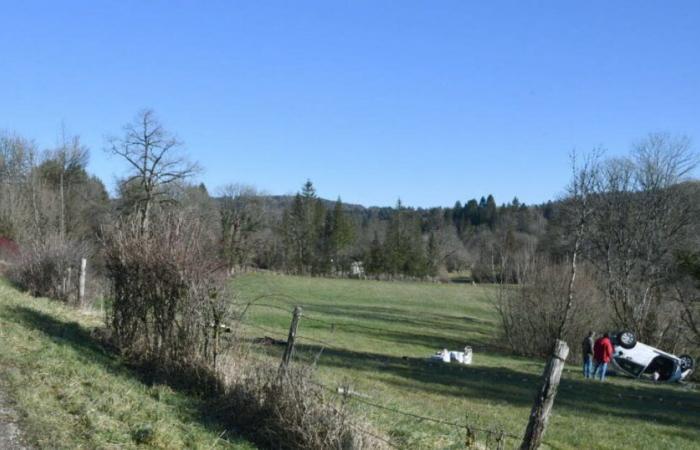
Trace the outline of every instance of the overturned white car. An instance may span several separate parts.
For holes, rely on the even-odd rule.
[[[637,341],[636,336],[629,330],[610,334],[614,350],[612,361],[612,365],[615,370],[635,378],[646,378],[656,381],[676,382],[684,380],[693,372],[695,363],[692,357],[688,355],[676,356]]]

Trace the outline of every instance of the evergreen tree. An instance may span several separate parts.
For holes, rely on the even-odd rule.
[[[325,265],[322,256],[322,239],[325,210],[320,200],[316,196],[315,189],[311,181],[307,180],[303,187],[301,192],[296,194],[290,208],[284,213],[282,224],[288,266],[292,271],[301,274],[317,271]]]
[[[388,226],[384,243],[384,265],[386,272],[393,275],[402,274],[421,277],[427,273],[427,263],[421,234],[420,221],[402,206],[400,199]]]
[[[384,261],[384,249],[376,232],[375,231],[373,239],[370,244],[370,247],[366,259],[365,269],[368,274],[381,274],[386,272]]]
[[[463,229],[464,221],[464,214],[465,212],[460,201],[457,201],[454,206],[452,213],[452,221],[457,230],[460,235]]]
[[[469,221],[471,225],[477,227],[480,223],[480,215],[479,206],[476,199],[472,199],[467,202],[465,209],[465,216]]]
[[[497,208],[495,200],[493,196],[489,195],[487,199],[486,208],[487,214],[488,220],[487,218],[488,226],[492,229],[494,229],[496,223],[497,217]]]
[[[352,225],[344,213],[342,203],[340,198],[338,198],[332,211],[327,211],[324,230],[325,255],[331,266],[338,270],[348,270],[349,262],[343,253],[347,248],[353,242],[354,236]]]

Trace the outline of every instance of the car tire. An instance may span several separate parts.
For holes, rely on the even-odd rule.
[[[623,348],[627,349],[631,349],[636,345],[637,341],[636,337],[634,333],[630,331],[623,331],[618,334],[618,340]]]
[[[681,361],[681,371],[684,372],[687,370],[692,370],[695,366],[695,362],[693,358],[689,355],[685,354],[686,355],[680,355],[679,358]]]

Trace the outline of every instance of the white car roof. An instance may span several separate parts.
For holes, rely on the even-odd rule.
[[[614,346],[616,356],[621,353],[629,359],[631,359],[639,364],[646,366],[656,357],[660,355],[668,357],[674,360],[678,360],[678,357],[655,348],[646,344],[638,342],[632,349],[626,349],[618,345]]]

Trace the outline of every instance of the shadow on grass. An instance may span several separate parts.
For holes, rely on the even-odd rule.
[[[100,339],[89,330],[76,322],[60,320],[50,315],[28,307],[7,307],[8,316],[25,327],[43,332],[46,336],[59,345],[68,345],[80,351],[80,357],[88,363],[97,363],[102,365],[107,372],[113,375],[131,377],[141,382],[147,387],[157,384],[167,385],[174,390],[186,395],[192,411],[192,419],[196,420],[212,432],[219,435],[224,428],[234,433],[226,440],[233,443],[244,441],[234,435],[243,435],[237,430],[232,430],[226,418],[217,416],[210,408],[211,403],[214,399],[209,392],[203,390],[193,380],[202,380],[203,373],[185,373],[181,372],[176,375],[153,370],[153,367],[147,364],[141,365],[131,365],[121,358],[110,348],[102,343]]]
[[[493,341],[493,327],[490,322],[466,315],[460,316],[422,312],[418,314],[413,312],[389,307],[369,306],[347,306],[313,305],[305,309],[312,314],[317,313],[340,318],[336,322],[338,329],[351,332],[356,331],[374,338],[405,344],[419,345],[437,349],[442,347],[461,348],[468,344],[476,351],[487,351],[491,353],[505,353],[505,349]],[[346,319],[376,323],[376,327],[355,323]],[[302,324],[299,331],[303,333],[304,326],[314,326],[312,321],[308,325]],[[455,338],[454,334],[463,334],[463,338]],[[333,322],[329,317],[322,320]],[[454,336],[446,336],[445,333],[449,333]]]
[[[345,349],[325,348],[318,362],[319,366],[355,370],[368,373],[368,377],[375,373],[388,373],[393,376],[382,381],[402,389],[446,396],[475,398],[529,408],[540,381],[539,375],[525,373],[502,367],[490,367],[447,365],[439,362],[433,363],[421,358],[388,356],[383,354],[359,352]],[[555,405],[559,412],[601,417],[614,416],[676,427],[680,433],[692,439],[697,438],[700,427],[700,393],[640,384],[629,386],[581,380],[563,379]],[[9,310],[17,321],[42,332],[56,342],[77,348],[88,361],[101,363],[109,372],[136,377],[146,385],[156,382],[167,384],[182,393],[196,394],[183,380],[161,379],[142,367],[124,368],[122,360],[108,350],[85,328],[76,322],[62,321],[51,316],[27,307],[14,307]],[[201,395],[191,395],[192,405],[197,412],[197,420],[212,431],[229,428],[226,420],[212,412],[206,397]],[[322,347],[314,345],[302,345],[297,355],[300,360],[310,360],[318,354]]]
[[[429,361],[425,359],[408,357],[395,357],[377,354],[325,348],[317,363],[321,366],[369,372],[368,377],[373,373],[385,372],[393,376],[381,380],[402,389],[417,390],[444,396],[475,398],[527,408],[531,406],[540,381],[540,375],[526,373],[503,367],[466,366]],[[575,380],[566,378],[561,381],[556,401],[557,412],[600,417],[613,416],[657,423],[685,429],[697,438],[700,427],[700,393],[668,387],[650,385],[636,382],[627,386],[581,379]],[[305,358],[310,358],[319,353],[319,346],[305,346]]]

